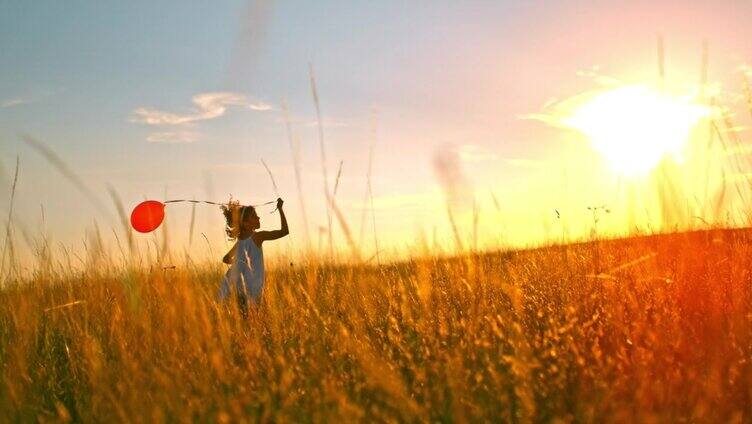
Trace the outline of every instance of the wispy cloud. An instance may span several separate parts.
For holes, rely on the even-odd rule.
[[[22,105],[32,103],[33,99],[29,97],[18,97],[9,99],[0,102],[0,108],[8,108]]]
[[[192,101],[194,108],[192,112],[184,114],[170,112],[148,107],[140,107],[134,110],[130,122],[152,125],[181,125],[206,120],[214,119],[223,116],[230,107],[246,108],[257,111],[264,111],[273,109],[270,105],[258,100],[248,98],[241,94],[229,92],[211,92],[194,95]]]
[[[54,89],[35,89],[28,93],[5,99],[0,99],[0,108],[10,108],[25,105],[36,103],[54,95],[65,90],[64,88],[58,88]]]
[[[258,111],[272,110],[272,106],[260,100],[250,98],[242,94],[230,92],[208,92],[196,94],[192,97],[193,109],[187,113],[177,113],[149,107],[141,107],[134,109],[129,120],[134,123],[171,128],[170,130],[150,133],[147,137],[147,142],[158,143],[187,143],[196,141],[201,137],[198,132],[184,129],[200,121],[212,120],[223,116],[230,108],[247,109]]]
[[[597,89],[590,90],[561,99],[556,97],[549,98],[543,105],[540,111],[536,112],[518,115],[517,118],[521,120],[527,120],[538,121],[555,128],[569,128],[569,126],[563,123],[563,118],[578,106],[593,98],[597,94],[602,93],[604,89],[624,85],[625,82],[616,78],[603,74],[599,65],[595,65],[587,69],[577,71],[577,76],[591,80],[600,87]]]
[[[595,65],[587,69],[577,71],[576,75],[583,78],[589,79],[603,86],[615,86],[622,85],[625,83],[619,79],[605,74],[601,72],[601,68],[599,65]]]
[[[162,132],[154,132],[149,134],[146,139],[149,143],[190,143],[196,141],[200,138],[200,134],[193,131],[166,131]]]

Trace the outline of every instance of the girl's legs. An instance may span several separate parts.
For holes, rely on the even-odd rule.
[[[217,293],[218,300],[223,301],[229,298],[230,294],[230,271],[228,270],[224,276],[221,283],[220,287]]]
[[[249,302],[248,298],[244,292],[239,291],[237,294],[237,299],[238,307],[243,318],[243,319],[247,319],[248,318],[248,314]]]

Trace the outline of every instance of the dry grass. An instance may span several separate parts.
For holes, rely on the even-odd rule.
[[[343,162],[330,193],[323,123],[316,82],[311,66],[310,81],[316,114],[327,225],[319,227],[319,252],[322,234],[328,238],[329,259],[333,259],[332,214],[337,219],[351,252],[350,264],[336,266],[311,258],[299,264],[278,264],[269,272],[262,304],[245,321],[233,303],[217,303],[214,296],[224,269],[217,263],[196,265],[186,253],[183,265],[171,266],[167,237],[142,252],[135,250],[122,203],[114,190],[109,191],[127,238],[129,253],[121,249],[122,262],[105,253],[98,230],[89,235],[86,261],[67,251],[54,259],[45,238],[37,252],[38,266],[0,291],[0,421],[171,421],[414,422],[750,422],[752,399],[752,233],[748,230],[715,230],[609,241],[597,238],[598,213],[606,207],[592,207],[594,242],[549,247],[517,252],[477,253],[478,209],[455,157],[437,155],[433,165],[447,198],[447,215],[459,258],[437,258],[426,243],[419,257],[392,265],[375,265],[362,257],[366,213],[364,209],[357,243],[335,200]],[[717,226],[731,194],[745,200],[746,188],[735,182],[732,194],[723,169],[718,191],[700,200]],[[23,138],[102,211],[98,199],[57,155],[33,138]],[[710,122],[709,145],[716,140],[727,151],[739,145],[730,115]],[[683,219],[672,216],[681,198],[668,174],[658,186],[666,223]],[[453,209],[473,204],[473,249],[465,249]],[[300,202],[304,206],[299,146],[293,135],[286,105],[282,105]],[[374,140],[369,149],[366,194],[372,214],[376,263],[380,263],[371,185]],[[663,87],[667,78],[662,39],[658,39],[659,78]],[[701,87],[707,85],[707,46],[702,57]],[[735,157],[731,169],[741,172],[752,166]],[[5,240],[12,255],[11,210]],[[195,221],[195,203],[188,234],[191,244]],[[492,201],[500,218],[503,209],[492,191]],[[72,254],[86,272],[73,271]],[[309,229],[305,207],[301,205],[305,230]],[[752,104],[749,83],[745,81],[746,98]],[[562,223],[562,241],[568,240],[566,226]],[[207,174],[207,197],[213,197]]]
[[[12,241],[12,227],[13,209],[18,179],[18,175],[20,163],[20,158],[16,157],[16,162],[13,180],[11,187],[8,216],[2,253],[0,256],[0,278],[5,278],[5,265],[6,251],[10,250],[10,258],[11,270],[14,262],[14,247]]]
[[[165,268],[155,265],[150,272],[119,268],[111,263],[78,275],[52,270],[29,276],[29,282],[0,290],[0,417],[4,421],[71,419],[90,421],[328,421],[488,421],[499,422],[564,421],[671,422],[737,422],[749,420],[752,389],[751,237],[748,231],[714,231],[597,242],[601,273],[594,274],[593,245],[585,244],[439,260],[428,258],[380,267],[332,267],[315,263],[279,266],[268,275],[263,305],[244,322],[233,305],[218,304],[212,299],[223,269],[214,265]]]

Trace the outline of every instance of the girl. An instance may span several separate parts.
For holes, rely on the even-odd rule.
[[[260,227],[260,220],[253,206],[242,206],[238,203],[231,203],[221,207],[226,220],[226,231],[228,236],[237,241],[223,258],[223,262],[232,265],[224,277],[220,288],[219,297],[223,300],[229,298],[234,287],[241,313],[246,317],[249,297],[257,306],[260,301],[265,278],[262,242],[269,240],[276,240],[289,234],[287,221],[283,209],[283,199],[277,198],[277,209],[280,215],[281,229],[274,231],[257,231]]]

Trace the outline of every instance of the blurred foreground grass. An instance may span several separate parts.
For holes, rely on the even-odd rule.
[[[386,266],[326,266],[315,262],[278,268],[268,275],[263,304],[244,322],[233,304],[216,304],[214,296],[222,271],[218,266],[159,268],[152,272],[129,270],[60,275],[49,271],[0,292],[0,420],[157,421],[459,421],[525,422],[554,420],[636,422],[657,421],[738,422],[751,420],[752,390],[752,235],[745,231],[717,231],[658,236],[446,259],[428,257]]]

